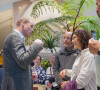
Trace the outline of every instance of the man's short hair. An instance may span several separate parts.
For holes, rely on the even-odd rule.
[[[25,24],[30,22],[29,19],[25,18],[21,18],[17,21],[16,26],[17,27],[18,27],[22,24],[20,23],[24,23]]]

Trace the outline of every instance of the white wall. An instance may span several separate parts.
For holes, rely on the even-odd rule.
[[[0,49],[1,51],[3,47],[3,43],[7,35],[12,32],[12,9],[7,10],[2,12],[0,12]]]

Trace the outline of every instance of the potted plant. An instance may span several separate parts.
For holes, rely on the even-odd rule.
[[[55,35],[55,36],[50,34],[47,30],[46,34],[43,34],[42,39],[44,43],[44,48],[49,49],[50,49],[50,50],[52,54],[54,49],[55,51],[56,53],[56,48],[54,48],[58,45],[56,43],[59,39],[59,37]]]

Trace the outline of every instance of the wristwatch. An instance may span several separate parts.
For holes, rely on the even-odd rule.
[[[99,56],[100,54],[100,48],[97,53],[98,53]]]

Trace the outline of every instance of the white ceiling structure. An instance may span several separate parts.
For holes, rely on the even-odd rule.
[[[3,11],[7,10],[11,8],[13,8],[13,3],[19,1],[22,1],[20,0],[0,0],[0,12]]]
[[[3,43],[6,36],[13,31],[13,28],[15,28],[15,24],[18,18],[22,17],[26,17],[31,19],[36,23],[44,19],[50,18],[51,17],[55,17],[59,16],[59,14],[55,12],[55,13],[48,12],[47,16],[46,14],[45,17],[43,15],[38,18],[39,19],[33,19],[31,16],[30,18],[30,14],[32,10],[32,6],[33,7],[35,1],[40,1],[38,0],[0,0],[0,50],[2,49]],[[62,0],[56,0],[54,1],[58,1],[62,2]],[[21,7],[21,8],[18,7],[22,6]]]
[[[0,29],[5,27],[9,25],[9,23],[11,27],[12,25],[11,26],[13,19],[12,21],[14,13],[13,12],[14,3],[18,2],[19,1],[25,1],[23,0],[0,0]],[[29,0],[24,0],[27,1]]]
[[[13,23],[11,22],[14,22],[14,3],[15,3],[19,4],[16,2],[20,2],[18,3],[25,1],[23,2],[27,2],[21,5],[23,5],[26,4],[26,6],[28,1],[32,2],[31,1],[33,0],[0,0],[0,51],[2,49],[3,43],[6,36],[14,30],[12,30],[13,28]]]

